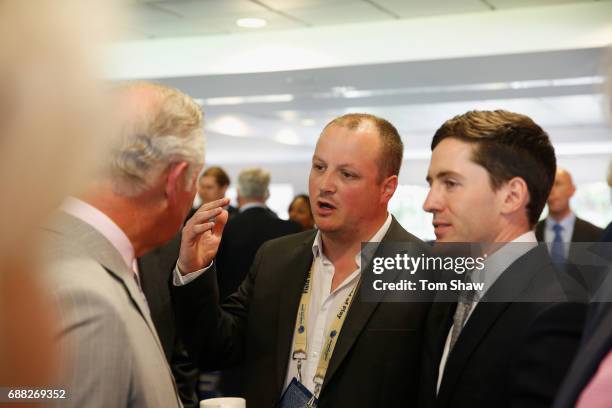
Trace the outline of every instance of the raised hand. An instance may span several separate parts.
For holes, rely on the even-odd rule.
[[[181,244],[178,263],[179,270],[183,276],[194,271],[204,268],[209,265],[216,255],[220,243],[223,230],[228,218],[228,212],[222,208],[230,203],[228,197],[202,205],[198,210],[188,221],[183,228]]]

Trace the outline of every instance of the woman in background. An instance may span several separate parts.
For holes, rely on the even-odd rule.
[[[292,201],[290,205],[288,210],[289,214],[289,219],[300,224],[304,230],[306,230],[314,228],[314,221],[311,209],[308,195],[304,194],[298,194]]]

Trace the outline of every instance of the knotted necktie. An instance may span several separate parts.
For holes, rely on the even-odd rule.
[[[468,290],[462,290],[458,297],[458,301],[453,320],[454,324],[452,329],[450,343],[449,351],[452,350],[467,320],[473,305],[476,300],[477,302],[477,292],[473,289]],[[472,276],[473,270],[465,272],[464,283],[472,283]]]
[[[563,227],[559,224],[555,224],[553,227],[554,234],[555,233],[551,248],[551,256],[554,264],[560,267],[564,265],[565,261],[564,244],[562,236]]]

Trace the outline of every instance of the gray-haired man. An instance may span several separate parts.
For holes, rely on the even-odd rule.
[[[58,215],[48,224],[49,282],[57,301],[60,314],[60,330],[57,336],[63,353],[61,357],[63,375],[60,383],[66,390],[66,399],[60,401],[61,407],[181,407],[181,402],[141,288],[137,258],[166,242],[176,234],[183,222],[196,192],[195,181],[203,164],[204,146],[201,109],[192,99],[175,89],[155,84],[140,82],[120,86],[116,91],[119,135],[104,169],[81,196],[67,199]],[[221,209],[214,207],[227,204],[223,201],[209,204],[193,216],[206,220],[221,213]],[[210,240],[219,240],[219,234],[207,234]],[[205,223],[197,228],[211,228],[213,224]]]

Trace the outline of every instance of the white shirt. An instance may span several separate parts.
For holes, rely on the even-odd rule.
[[[61,204],[61,209],[65,212],[81,220],[89,225],[105,237],[113,246],[119,252],[129,269],[133,271],[136,275],[137,282],[140,282],[138,274],[138,268],[133,245],[127,236],[123,231],[113,220],[100,210],[84,201],[73,197],[69,197]]]
[[[555,224],[560,224],[563,228],[561,232],[563,242],[567,243],[571,242],[571,238],[573,233],[576,217],[574,213],[570,212],[567,216],[560,221],[557,221],[551,218],[550,216],[546,218],[545,224],[544,237],[545,242],[552,242],[554,239],[555,233],[553,228]]]
[[[350,275],[331,293],[331,287],[334,274],[334,266],[322,251],[321,234],[319,230],[312,245],[313,257],[313,268],[312,277],[313,283],[307,321],[307,356],[302,365],[302,383],[313,393],[315,386],[313,379],[317,369],[321,350],[333,317],[338,311],[342,302],[344,302],[349,293],[358,283],[361,273],[361,252],[355,256],[356,270]],[[292,347],[288,357],[289,361],[285,383],[285,389],[291,381],[293,377],[298,378],[297,361],[292,358],[294,347],[294,341],[292,337]],[[380,242],[387,232],[390,226],[393,217],[389,214],[385,222],[368,242]]]
[[[511,243],[526,243],[526,245],[505,245],[489,256],[484,262],[485,267],[481,271],[475,270],[472,275],[472,282],[484,282],[482,290],[478,290],[476,296],[477,300],[473,303],[467,318],[464,323],[464,327],[478,303],[478,299],[482,298],[488,290],[507,268],[519,258],[530,250],[537,246],[537,240],[533,231],[529,231],[514,239]],[[450,350],[450,340],[454,325],[452,325],[448,333],[439,367],[437,386],[437,393],[439,390]]]
[[[544,235],[544,241],[548,243],[552,243],[554,241],[555,233],[553,228],[555,224],[559,224],[563,227],[561,231],[561,235],[563,243],[570,243],[572,237],[576,219],[576,215],[571,211],[569,215],[568,215],[560,221],[557,221],[551,218],[550,216],[546,218],[545,224]],[[567,245],[563,245],[564,256],[567,258]],[[549,248],[550,251],[550,245]]]
[[[251,202],[246,204],[245,204],[240,207],[239,208],[239,212],[241,213],[248,209],[253,208],[266,208],[268,207],[264,204],[266,203],[255,202]]]

